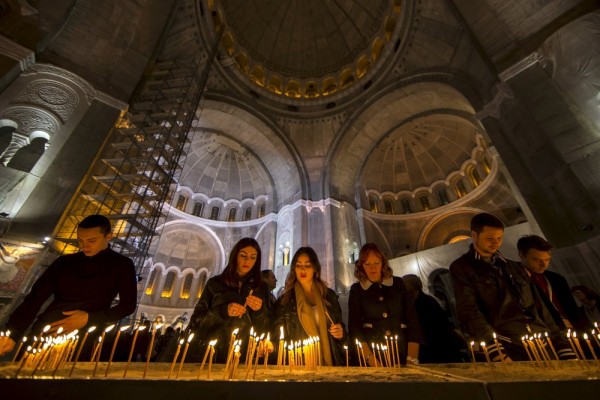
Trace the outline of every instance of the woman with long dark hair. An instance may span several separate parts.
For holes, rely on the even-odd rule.
[[[391,338],[398,338],[398,343],[401,362],[411,361],[418,364],[419,343],[423,341],[422,331],[415,311],[413,302],[409,299],[402,278],[394,276],[387,259],[375,244],[367,243],[361,249],[355,265],[355,276],[358,281],[351,286],[349,297],[349,333],[352,341],[358,340],[362,345],[365,357],[371,366],[375,366],[375,357],[372,357],[371,343],[383,343],[386,337]]]
[[[266,332],[269,327],[269,314],[266,305],[268,301],[268,289],[261,279],[260,271],[261,265],[261,250],[257,241],[251,238],[242,238],[233,248],[230,254],[228,263],[222,274],[213,277],[208,280],[191,318],[189,329],[196,334],[202,344],[217,338],[217,360],[225,361],[230,335],[234,329],[239,328],[238,337],[243,340],[242,345],[247,344],[249,331],[252,326],[257,333]]]
[[[346,335],[342,319],[342,314],[337,295],[334,291],[328,288],[326,283],[321,278],[321,266],[315,251],[309,247],[302,247],[296,251],[291,262],[291,269],[287,279],[283,293],[276,303],[275,308],[275,316],[272,328],[277,335],[283,325],[286,342],[297,341],[312,337],[319,337],[321,352],[321,365],[341,365],[345,363],[342,346]]]

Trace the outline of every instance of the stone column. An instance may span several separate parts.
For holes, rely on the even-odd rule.
[[[19,149],[29,144],[29,140],[27,136],[22,134],[16,131],[12,133],[12,138],[10,143],[6,150],[0,155],[0,162],[5,166],[9,165],[8,164]]]

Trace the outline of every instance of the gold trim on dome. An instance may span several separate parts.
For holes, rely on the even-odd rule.
[[[243,46],[236,40],[236,36],[227,25],[221,2],[217,0],[207,0],[207,4],[212,16],[212,20],[215,31],[219,31],[220,26],[225,25],[225,30],[221,42],[222,48],[228,55],[232,57],[238,70],[255,85],[267,90],[273,94],[291,99],[312,99],[330,96],[357,83],[366,76],[380,60],[386,46],[390,46],[397,26],[398,17],[402,11],[402,0],[392,0],[387,12],[381,19],[381,26],[374,36],[370,38],[368,47],[357,55],[351,62],[337,69],[338,72],[326,73],[322,76],[303,78],[287,75],[271,69],[262,62],[255,60]]]

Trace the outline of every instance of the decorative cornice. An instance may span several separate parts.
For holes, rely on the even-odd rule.
[[[9,39],[2,35],[0,35],[0,53],[6,56],[19,62],[20,64],[21,71],[24,71],[30,67],[35,64],[35,53],[31,50]]]
[[[543,57],[542,55],[536,52],[534,52],[529,55],[523,59],[512,66],[508,68],[499,74],[499,78],[504,82],[519,74],[523,71],[529,68],[540,61]]]

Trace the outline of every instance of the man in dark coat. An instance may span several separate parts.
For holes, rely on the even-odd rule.
[[[498,251],[502,243],[504,234],[504,224],[496,217],[485,212],[474,216],[471,221],[471,235],[473,242],[468,252],[450,264],[450,274],[456,299],[457,313],[463,329],[478,343],[482,341],[487,343],[490,356],[494,361],[512,360],[528,360],[521,344],[521,338],[526,335],[548,332],[561,359],[574,359],[575,355],[557,326],[525,271],[518,263],[507,259]],[[497,346],[494,340],[494,333],[500,339]]]
[[[578,329],[583,328],[579,316],[577,305],[573,297],[569,286],[565,278],[560,274],[547,270],[551,259],[551,251],[553,247],[550,243],[540,236],[534,235],[530,235],[520,238],[517,243],[517,246],[521,260],[521,264],[525,269],[538,290],[545,304],[549,310],[557,326],[561,329]]]
[[[50,326],[46,334],[54,334],[61,329],[65,334],[75,330],[94,326],[101,328],[110,323],[114,323],[132,313],[136,309],[137,295],[137,286],[135,269],[132,260],[113,251],[109,246],[112,236],[110,220],[100,215],[89,215],[78,224],[77,235],[81,252],[59,257],[47,268],[33,286],[30,292],[13,312],[6,323],[6,327],[11,333],[11,337],[1,343],[0,356],[11,351],[15,345],[15,341],[24,335],[33,322],[32,332],[38,335],[46,324]],[[54,298],[49,305],[38,315],[44,304],[50,297]],[[118,295],[119,301],[115,306],[113,302]]]

